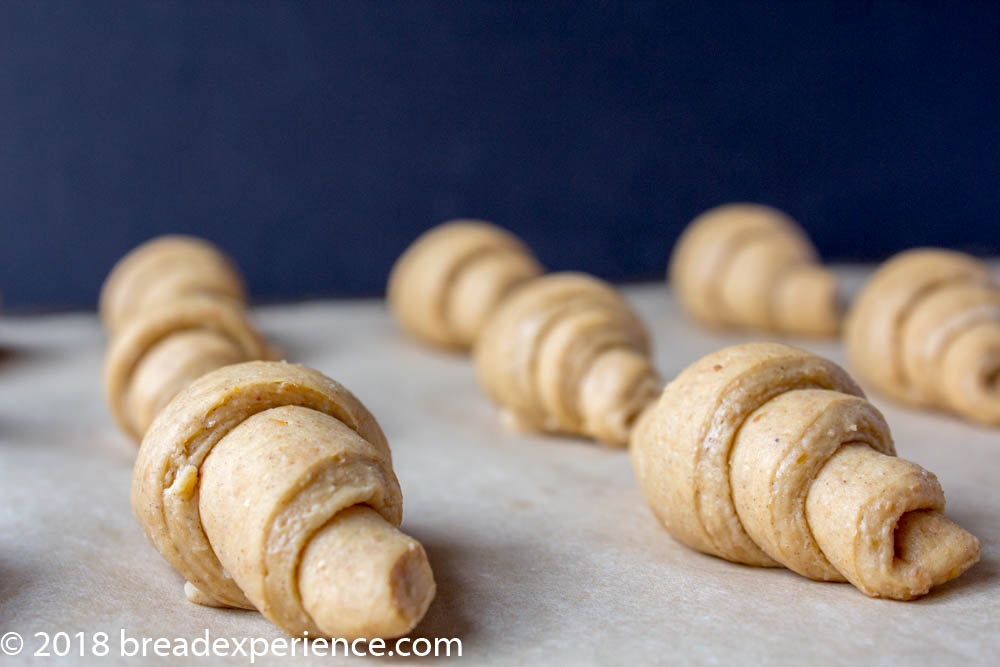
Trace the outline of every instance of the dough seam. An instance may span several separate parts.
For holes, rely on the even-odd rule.
[[[339,468],[346,470],[352,469],[354,464],[360,464],[378,473],[377,463],[372,457],[359,454],[353,454],[347,456],[321,460],[309,469],[300,479],[296,486],[286,491],[279,500],[267,522],[268,530],[265,547],[258,555],[265,582],[270,580],[271,573],[266,556],[272,552],[276,540],[280,540],[278,522],[299,496],[307,492],[329,474],[335,475]],[[292,577],[290,582],[298,613],[312,626],[314,635],[319,631],[318,624],[304,606],[299,583],[301,567],[305,552],[313,538],[340,514],[348,509],[362,505],[370,508],[391,523],[396,523],[383,512],[382,508],[372,502],[379,494],[378,487],[371,487],[352,502],[337,508],[308,531],[296,534],[297,546],[294,558],[294,565],[288,570]],[[271,592],[265,588],[265,595]]]
[[[731,461],[737,436],[751,414],[781,394],[801,389],[830,389],[817,383],[798,385],[790,381],[786,384],[772,386],[772,393],[765,393],[762,401],[746,411],[745,415],[736,428],[732,429],[732,436],[726,443],[726,455],[723,460],[725,464],[723,472],[725,476],[728,503],[727,512],[727,523],[737,525],[737,533],[756,549],[766,554],[753,540],[746,531],[739,519],[730,481]],[[710,523],[703,520],[707,514],[703,509],[702,489],[704,475],[698,473],[706,467],[711,465],[709,457],[704,456],[710,448],[706,444],[720,439],[718,435],[710,435],[713,430],[717,430],[718,410],[718,405],[700,436],[700,445],[696,451],[695,473],[693,494],[699,520],[705,528],[705,532],[718,553],[727,553],[731,549],[721,548],[714,530],[709,529]],[[719,396],[723,400],[731,394],[728,388],[741,385],[740,381],[746,376],[752,376],[755,371],[751,368],[733,379]],[[818,416],[812,423],[818,420]]]
[[[733,261],[747,245],[754,242],[762,241],[778,235],[773,229],[752,228],[738,231],[732,235],[714,259],[711,269],[707,271],[705,275],[712,276],[703,288],[713,311],[717,314],[716,320],[724,326],[734,326],[722,295],[722,288],[731,272]],[[717,315],[724,314],[723,318]]]
[[[902,386],[906,387],[909,395],[913,395],[913,383],[907,372],[903,358],[903,336],[908,322],[922,301],[929,295],[940,289],[949,287],[953,285],[961,285],[968,282],[968,276],[952,276],[947,278],[930,282],[912,294],[901,307],[895,319],[895,325],[891,331],[891,349],[893,380]],[[922,398],[921,402],[926,402]]]
[[[326,400],[315,400],[322,395],[297,386],[296,391],[311,394],[311,400],[293,401],[271,404],[261,401],[254,405],[252,410],[242,414],[240,419],[223,430],[215,428],[215,424],[208,426],[208,438],[199,437],[206,432],[204,427],[174,451],[183,450],[186,454],[183,465],[190,465],[194,468],[200,484],[200,467],[215,445],[242,422],[259,413],[275,407],[294,406],[303,407],[323,412],[337,419],[364,439],[357,426],[339,405],[331,405],[331,409],[335,410],[340,414],[333,414],[324,407]],[[175,465],[168,469],[164,478],[163,500],[159,509],[167,533],[174,544],[181,544],[185,541],[183,535],[178,533],[179,527],[174,519],[168,517],[168,500],[172,494],[171,489],[177,474],[181,467]],[[220,571],[225,571],[214,551],[201,523],[196,493],[194,497],[185,503],[193,504],[193,512],[199,519],[198,530],[205,544],[209,545],[211,556]],[[241,393],[229,394],[226,400],[215,405],[205,416],[211,422],[211,414],[225,407],[238,397],[244,399]],[[189,559],[178,550],[180,557],[189,567],[198,572],[207,580],[206,571],[196,559]],[[278,382],[265,385],[259,385],[254,388],[261,393],[268,394],[267,389],[274,385],[281,387],[285,382]],[[218,599],[217,595],[195,582],[190,582],[201,590],[205,596]],[[205,440],[197,443],[193,452],[191,446],[192,442]],[[283,393],[276,393],[275,397],[287,398]],[[244,606],[221,600],[231,606]]]
[[[452,264],[448,272],[443,276],[441,281],[444,286],[434,304],[434,308],[440,320],[445,323],[450,337],[456,337],[456,326],[453,318],[455,293],[449,287],[454,285],[465,271],[483,259],[488,257],[502,255],[510,253],[510,248],[497,245],[485,245],[473,249]],[[503,292],[498,297],[503,299]],[[516,283],[509,288],[517,287]]]

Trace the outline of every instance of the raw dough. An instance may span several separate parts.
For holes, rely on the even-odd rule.
[[[408,633],[422,617],[435,593],[434,579],[422,545],[398,530],[402,514],[402,499],[386,439],[372,415],[345,387],[309,368],[285,363],[256,361],[225,367],[207,374],[188,386],[159,414],[143,440],[135,466],[132,489],[132,508],[149,540],[188,581],[188,598],[198,603],[257,609],[289,634],[352,638],[395,637]]]
[[[242,306],[246,300],[243,280],[231,261],[212,244],[200,238],[177,235],[168,235],[151,239],[132,250],[114,266],[102,288],[99,301],[99,312],[106,329],[112,335],[143,310],[194,294],[205,294],[233,300]]]
[[[158,307],[144,310],[126,322],[111,339],[105,359],[104,372],[105,394],[113,416],[123,431],[138,442],[157,414],[181,390],[203,374],[222,366],[244,361],[270,358],[273,352],[251,324],[242,308],[232,300],[196,294],[161,303]]]
[[[886,262],[867,283],[854,302],[845,323],[845,343],[851,366],[860,377],[885,393],[903,402],[951,411],[988,425],[1000,426],[1000,286],[987,267],[973,257],[953,251],[934,249],[919,249],[903,252]]]
[[[111,339],[105,360],[104,375],[106,396],[113,415],[121,428],[138,442],[157,413],[183,388],[203,374],[225,365],[256,359],[276,358],[277,354],[255,331],[246,314],[242,279],[233,265],[218,249],[203,239],[185,236],[162,236],[142,244],[117,263],[105,281],[100,298],[100,311]]]
[[[468,349],[473,345],[486,320],[498,304],[521,283],[542,273],[543,269],[528,248],[512,234],[487,222],[472,220],[458,220],[445,223],[424,233],[400,257],[391,271],[388,287],[388,303],[397,320],[408,333],[423,341],[445,347]]]
[[[670,279],[685,309],[700,322],[709,326],[750,328],[784,333],[817,336],[834,336],[839,329],[841,314],[834,274],[818,266],[816,251],[796,222],[776,209],[756,204],[728,204],[711,209],[693,220],[678,240],[670,262]]]
[[[860,389],[838,365],[799,349],[776,343],[752,343],[723,349],[693,363],[668,385],[658,402],[642,415],[631,439],[633,463],[642,490],[655,515],[676,539],[695,549],[733,561],[760,566],[784,566],[815,580],[849,581],[867,595],[905,600],[921,596],[935,586],[957,577],[979,560],[979,541],[943,515],[944,497],[936,478],[916,464],[895,457],[894,446],[881,413],[864,398]]]
[[[648,337],[642,322],[618,292],[608,284],[585,274],[555,273],[529,282],[502,303],[484,328],[474,352],[478,377],[487,394],[505,410],[507,419],[521,429],[583,435],[611,445],[625,446],[634,418],[658,395],[661,383],[650,362]]]

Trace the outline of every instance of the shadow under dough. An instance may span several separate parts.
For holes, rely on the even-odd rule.
[[[464,555],[462,547],[439,534],[429,536],[410,533],[412,537],[419,540],[424,547],[433,570],[437,588],[436,595],[423,619],[409,636],[413,638],[423,637],[432,640],[437,637],[460,638],[464,643],[475,634],[475,628],[465,605],[468,598],[462,582],[461,572],[467,559]]]

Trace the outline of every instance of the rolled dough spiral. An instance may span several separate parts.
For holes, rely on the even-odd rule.
[[[195,295],[175,300],[144,311],[129,321],[111,340],[105,357],[104,380],[106,397],[112,413],[122,430],[138,442],[157,414],[177,393],[200,376],[219,367],[244,361],[269,358],[272,352],[265,341],[255,330],[240,307],[231,301],[203,295]]]
[[[878,269],[856,298],[845,323],[845,343],[851,366],[860,377],[881,391],[903,402],[951,411],[987,425],[1000,426],[1000,286],[985,264],[970,256],[953,251],[934,249],[915,249],[895,256]]]
[[[277,354],[254,329],[245,312],[242,280],[236,270],[220,251],[204,240],[185,236],[162,236],[142,244],[114,266],[102,289],[100,308],[111,338],[105,360],[104,373],[106,397],[114,417],[121,428],[138,443],[155,416],[180,390],[205,373],[225,365],[251,360],[273,358]]]
[[[834,336],[839,329],[841,314],[834,275],[817,264],[817,252],[796,222],[776,209],[756,204],[728,204],[711,209],[693,220],[679,239],[671,257],[669,275],[681,303],[691,316],[708,326],[750,328],[784,333],[817,336]]]
[[[287,363],[255,361],[224,367],[205,375],[183,390],[157,417],[142,442],[132,479],[132,507],[145,533],[162,555],[186,578],[188,599],[203,604],[255,608],[290,634],[351,638],[392,637],[408,633],[422,617],[435,593],[433,575],[421,544],[399,531],[403,504],[386,439],[373,416],[346,388],[312,369]]]
[[[473,345],[486,320],[498,304],[519,284],[542,273],[543,269],[528,248],[512,234],[487,222],[472,220],[458,220],[442,224],[424,233],[406,250],[393,267],[388,282],[388,303],[399,323],[408,333],[425,342],[445,347],[468,349]]]
[[[555,273],[529,282],[502,303],[485,326],[474,351],[478,379],[488,395],[505,410],[505,418],[521,429],[583,435],[611,445],[625,446],[633,420],[659,393],[660,381],[650,362],[648,337],[642,322],[615,288],[595,278],[577,273]]]
[[[934,587],[958,576],[979,560],[979,541],[943,515],[944,496],[936,477],[916,464],[897,458],[887,425],[850,377],[834,363],[793,347],[775,343],[752,343],[719,350],[692,364],[667,386],[658,402],[641,416],[631,440],[633,463],[643,492],[655,515],[676,539],[692,548],[736,562],[760,566],[784,566],[815,580],[848,581],[868,595],[905,600],[921,596]]]
[[[230,260],[209,242],[193,236],[168,235],[151,239],[132,250],[114,266],[102,288],[99,300],[99,311],[107,331],[113,335],[140,312],[193,294],[208,295],[235,301],[240,307],[245,305],[245,290],[242,278]]]

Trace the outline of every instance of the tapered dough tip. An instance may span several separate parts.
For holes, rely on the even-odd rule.
[[[424,615],[435,595],[436,587],[426,553],[419,543],[413,542],[396,562],[391,571],[390,579],[394,602],[407,628],[407,632],[415,626]]]
[[[987,324],[972,327],[957,338],[954,345],[946,353],[942,360],[942,385],[950,407],[960,414],[974,421],[990,426],[1000,426],[1000,323],[994,321]]]
[[[407,536],[368,506],[356,506],[338,513],[312,540],[303,555],[299,583],[303,606],[320,629],[329,636],[348,639],[395,638],[409,633],[422,618],[434,597],[436,590],[433,574],[425,552],[419,542]]]
[[[775,326],[780,330],[795,334],[820,337],[834,336],[840,330],[844,307],[835,275],[825,268],[806,263],[802,263],[786,273],[783,280],[776,286],[773,303]]]
[[[647,355],[629,349],[612,349],[601,355],[593,363],[581,384],[580,398],[584,419],[584,432],[603,444],[614,447],[626,447],[632,430],[640,414],[657,399],[662,390],[662,382],[651,366]]]
[[[910,599],[925,594],[932,588],[958,577],[980,560],[980,543],[976,537],[939,512],[931,510],[917,510],[905,513],[900,518],[894,534],[894,549],[895,559],[913,568],[918,575],[914,578],[922,584],[902,599]]]

